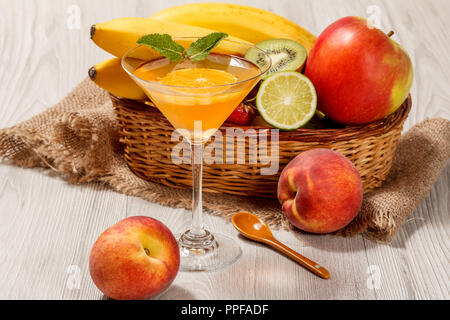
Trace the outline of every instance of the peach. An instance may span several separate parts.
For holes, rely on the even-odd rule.
[[[302,230],[313,233],[328,233],[336,231],[348,225],[358,213],[362,202],[362,183],[359,173],[352,163],[344,156],[334,151],[327,149],[314,149],[302,153],[293,159],[283,170],[278,183],[278,198],[282,206],[283,213],[294,226]]]
[[[128,300],[149,299],[154,297],[166,289],[174,280],[178,272],[180,261],[179,248],[175,238],[172,233],[162,222],[149,217],[137,216],[124,219],[102,233],[95,243],[91,251],[89,262],[90,274],[96,286],[108,297],[120,300]]]

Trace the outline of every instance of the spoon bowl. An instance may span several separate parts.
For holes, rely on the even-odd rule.
[[[303,256],[297,252],[291,249],[275,239],[268,225],[256,215],[246,212],[238,212],[232,218],[232,222],[235,228],[242,234],[249,239],[267,244],[279,251],[285,254],[290,258],[297,262],[313,273],[322,278],[327,280],[330,276],[330,273],[323,267],[317,263]]]
[[[240,233],[249,238],[256,241],[261,241],[267,238],[273,238],[273,235],[270,229],[266,223],[258,217],[250,213],[244,212],[239,212],[232,217],[232,222],[235,227]]]

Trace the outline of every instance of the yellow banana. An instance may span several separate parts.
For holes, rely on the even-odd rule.
[[[96,24],[91,27],[91,39],[101,48],[117,57],[121,57],[130,50],[137,46],[136,42],[142,35],[154,33],[169,34],[173,37],[201,37],[216,31],[209,29],[203,28],[175,23],[144,18],[131,17],[127,17]],[[244,54],[239,47],[243,47],[229,42],[220,46],[224,48],[223,53]],[[140,59],[150,60],[161,56],[150,48],[138,54],[145,54],[145,56],[139,56]],[[184,46],[188,46],[193,41],[176,41]],[[246,41],[233,37],[227,39],[246,43]]]
[[[154,14],[150,19],[161,21],[172,22],[217,30],[253,43],[272,38],[287,38],[298,42],[304,46],[309,52],[317,38],[308,31],[287,19],[271,12],[264,10],[252,7],[234,4],[218,3],[193,3],[169,8]]]
[[[100,63],[90,68],[89,73],[90,78],[99,86],[109,92],[117,96],[130,99],[141,100],[146,98],[144,91],[137,85],[123,69],[121,66],[121,59],[117,58],[113,58]]]

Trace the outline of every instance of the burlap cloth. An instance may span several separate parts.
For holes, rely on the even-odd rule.
[[[132,196],[137,196],[152,202],[173,207],[189,208],[191,204],[191,190],[171,189],[158,184],[145,181],[134,175],[128,167],[123,157],[114,112],[108,94],[87,79],[64,99],[41,114],[10,128],[0,130],[0,156],[3,160],[24,168],[37,167],[50,168],[72,183],[100,182],[119,192]],[[363,232],[373,239],[383,241],[389,241],[406,219],[426,196],[450,157],[450,121],[443,119],[430,119],[416,125],[401,137],[390,175],[382,187],[365,195],[361,211],[356,219],[338,234],[346,236]],[[274,200],[261,199],[204,193],[204,207],[207,212],[228,218],[234,213],[240,210],[250,211],[265,219],[273,227],[291,228],[282,214],[279,203]]]

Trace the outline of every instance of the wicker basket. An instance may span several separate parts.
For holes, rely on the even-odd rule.
[[[321,147],[333,149],[348,157],[354,163],[362,178],[365,193],[381,185],[388,175],[403,126],[411,107],[411,98],[409,97],[396,112],[384,119],[367,125],[347,127],[340,129],[300,129],[295,131],[279,133],[279,169],[276,175],[261,175],[261,168],[269,166],[260,163],[252,164],[214,164],[204,166],[203,185],[204,191],[249,196],[257,196],[275,199],[279,174],[286,164],[298,154],[309,149]],[[188,163],[174,164],[172,160],[172,148],[181,142],[171,140],[173,128],[163,115],[156,108],[142,102],[124,99],[111,95],[119,125],[121,140],[124,146],[124,156],[131,170],[141,178],[175,188],[191,188],[192,178],[191,167]],[[246,141],[244,154],[239,155],[236,149],[235,156],[248,157],[251,144]],[[240,127],[244,130],[253,129],[257,132],[268,129],[258,127]],[[226,137],[226,125],[219,129],[229,142],[230,137]],[[268,150],[275,147],[269,136]]]

